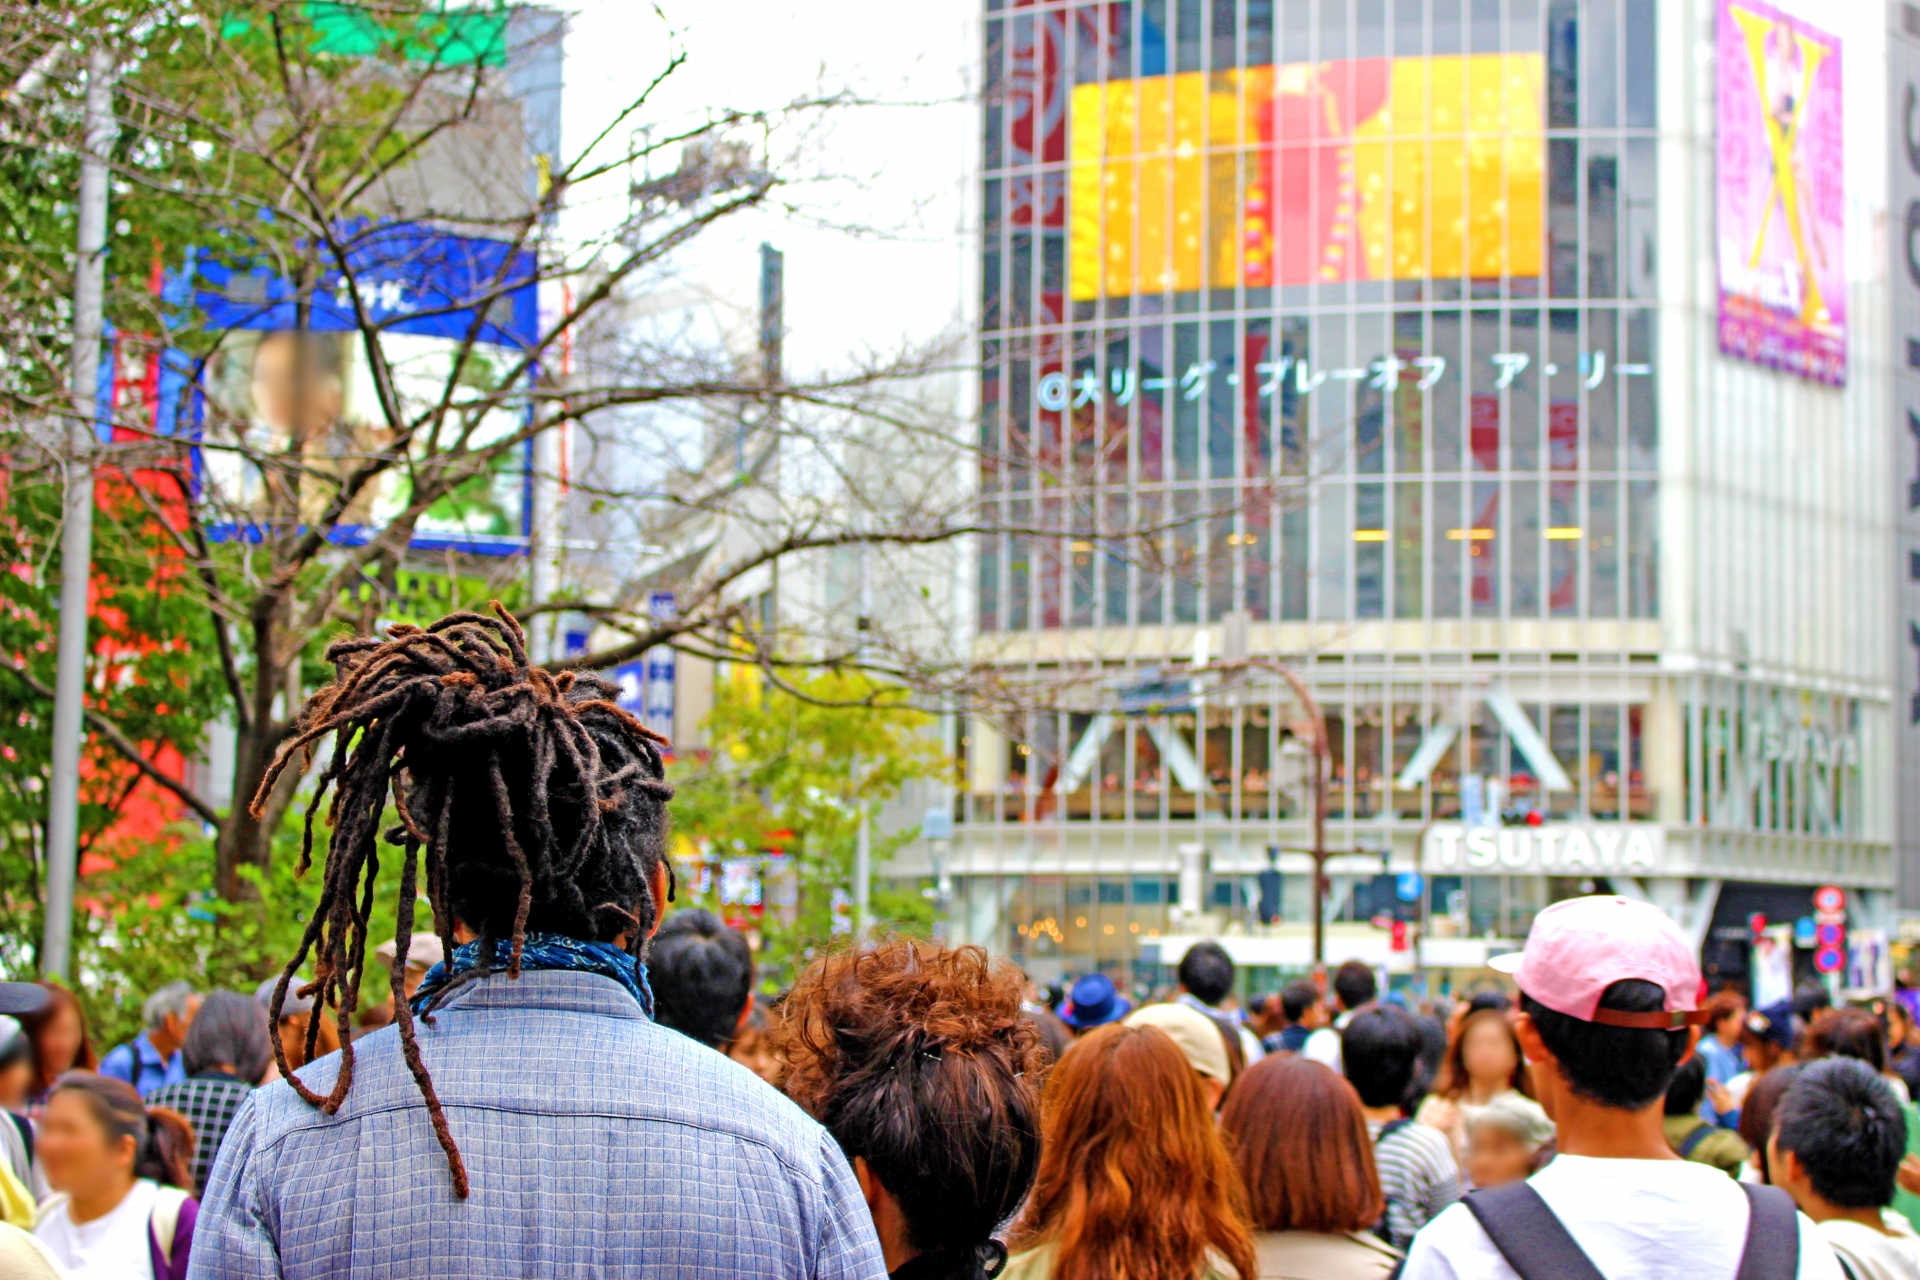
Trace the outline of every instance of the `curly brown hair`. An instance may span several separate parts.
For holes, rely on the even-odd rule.
[[[785,1064],[782,1087],[831,1132],[850,1161],[861,1158],[903,1211],[912,1247],[921,1252],[988,1247],[993,1231],[1017,1209],[1032,1183],[1041,1153],[1037,1083],[1043,1062],[1036,1032],[1021,1013],[1022,975],[975,945],[951,949],[907,937],[825,956],[803,972],[781,1006],[783,1020],[772,1036]]]

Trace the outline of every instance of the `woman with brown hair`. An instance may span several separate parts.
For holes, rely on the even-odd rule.
[[[1274,1056],[1255,1065],[1239,1079],[1229,1096],[1220,1121],[1242,1184],[1254,1228],[1260,1280],[1377,1280],[1390,1274],[1401,1255],[1369,1232],[1384,1212],[1385,1203],[1359,1098],[1350,1084],[1323,1065],[1303,1058]]]
[[[905,937],[828,956],[803,971],[782,1006],[783,1022],[775,1038],[785,1091],[831,1133],[851,1164],[868,1206],[892,1280],[984,1280],[1004,1263],[1007,1251],[993,1236],[1031,1188],[1040,1155],[1039,1101],[1034,1087],[1042,1065],[1038,1041],[1021,1008],[1021,973],[974,945],[950,949]]]
[[[1447,1052],[1432,1090],[1415,1115],[1415,1120],[1446,1133],[1463,1168],[1468,1126],[1484,1107],[1498,1098],[1521,1098],[1524,1110],[1537,1110],[1526,1062],[1506,1008],[1488,1005],[1470,1008],[1451,1030]]]
[[[91,1044],[84,1014],[72,992],[57,983],[43,982],[51,997],[45,1006],[35,1013],[23,1016],[20,1020],[34,1049],[35,1075],[30,1094],[30,1113],[37,1117],[55,1081],[67,1070],[95,1071],[99,1061]]]
[[[1079,1039],[1047,1076],[1042,1102],[1042,1152],[1036,1185],[1011,1242],[1016,1252],[1002,1276],[1006,1280],[1251,1280],[1259,1273],[1242,1208],[1244,1195],[1196,1074],[1172,1039],[1152,1026],[1108,1025]]]

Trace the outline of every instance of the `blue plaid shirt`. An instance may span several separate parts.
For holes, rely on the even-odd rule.
[[[279,1082],[253,1092],[226,1134],[195,1230],[189,1280],[283,1277],[289,1280],[651,1276],[885,1280],[884,1262],[859,1188],[833,1138],[782,1095],[735,1062],[648,1019],[633,998],[610,978],[582,972],[528,971],[515,981],[498,974],[454,993],[420,1032],[422,1051],[471,1179],[471,1195],[460,1201],[392,1026],[357,1041],[353,1085],[337,1116],[326,1117]],[[323,1095],[336,1077],[337,1053],[302,1069],[301,1078]]]

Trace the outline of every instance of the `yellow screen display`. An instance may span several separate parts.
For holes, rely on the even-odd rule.
[[[1285,285],[1349,280],[1540,275],[1544,258],[1542,93],[1545,61],[1539,53],[1301,63],[1088,84],[1073,89],[1070,108],[1070,293],[1074,299],[1215,287]]]

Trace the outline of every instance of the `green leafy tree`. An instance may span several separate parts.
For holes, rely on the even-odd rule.
[[[774,990],[790,981],[796,969],[851,922],[842,907],[851,891],[860,815],[868,815],[872,862],[878,869],[918,831],[881,831],[880,808],[910,781],[936,776],[946,763],[938,742],[927,733],[932,717],[912,706],[904,689],[852,673],[825,672],[774,685],[751,668],[737,667],[717,685],[715,704],[705,724],[710,751],[706,759],[680,762],[673,771],[676,858],[683,890],[695,904],[717,907],[718,883],[700,893],[699,867],[741,857],[760,859],[769,897],[764,920],[758,964],[763,987]],[[870,906],[873,930],[926,933],[933,923],[933,905],[918,882],[903,884],[875,877]]]

